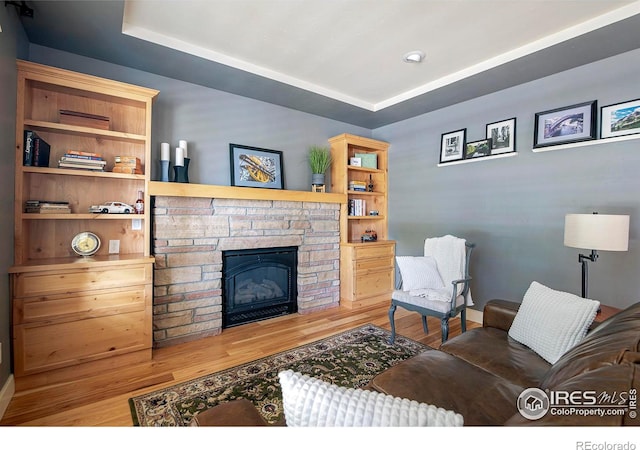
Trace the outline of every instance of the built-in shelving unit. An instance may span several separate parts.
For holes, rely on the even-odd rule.
[[[340,224],[341,253],[340,262],[341,300],[351,304],[355,301],[388,299],[394,285],[394,267],[395,241],[388,240],[388,153],[389,143],[348,134],[342,134],[329,139],[333,161],[331,168],[331,192],[347,195],[346,202],[341,205]],[[361,167],[350,165],[350,159],[357,154],[375,155],[376,167]],[[359,191],[348,188],[351,181],[370,183],[374,186],[371,191]],[[365,208],[357,216],[349,204],[364,199]],[[368,231],[374,231],[377,235],[377,241],[362,241],[361,236]],[[377,215],[371,215],[371,211],[377,211]]]
[[[141,214],[107,214],[90,212],[89,207],[114,200],[134,205],[140,191],[144,192],[145,205],[149,205],[149,189],[151,154],[151,107],[159,91],[24,61],[18,61],[15,163],[15,228],[14,265],[10,267],[13,317],[13,355],[17,390],[68,380],[119,365],[150,359],[152,340],[152,284],[154,259],[150,253],[150,207]],[[24,132],[33,131],[50,146],[49,165],[40,167],[24,165]],[[106,163],[104,171],[58,168],[58,161],[70,150],[99,154]],[[76,256],[71,245],[74,236],[85,231],[95,233],[103,243],[94,255],[87,257]],[[24,212],[27,200],[67,202],[71,213],[42,213]],[[112,173],[116,155],[139,158],[142,174]],[[106,117],[107,126],[103,128],[88,120],[79,125],[65,122],[61,111],[72,111],[88,117]],[[110,240],[117,241],[118,251],[110,250]]]

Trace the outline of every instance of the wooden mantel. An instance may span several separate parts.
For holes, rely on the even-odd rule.
[[[266,200],[289,201],[311,202],[344,204],[347,200],[346,194],[334,193],[319,193],[308,191],[286,190],[241,187],[184,183],[151,181],[149,184],[149,195],[154,196],[183,197],[216,198],[222,198],[252,200]]]

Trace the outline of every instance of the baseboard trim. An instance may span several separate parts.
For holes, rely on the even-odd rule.
[[[15,392],[15,381],[12,373],[9,377],[0,391],[0,419],[2,419]]]
[[[469,308],[467,308],[467,314],[466,312],[467,318],[467,320],[470,321],[481,324],[483,323],[483,312]]]

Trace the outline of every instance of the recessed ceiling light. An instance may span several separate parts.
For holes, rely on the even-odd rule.
[[[421,63],[425,56],[424,52],[420,51],[412,51],[407,53],[403,56],[403,60],[408,63]]]

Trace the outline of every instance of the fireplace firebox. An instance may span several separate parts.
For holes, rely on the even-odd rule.
[[[222,327],[227,328],[243,324],[297,312],[297,247],[278,247],[242,250],[231,250],[222,252],[223,263],[222,274],[223,291],[222,320]]]

